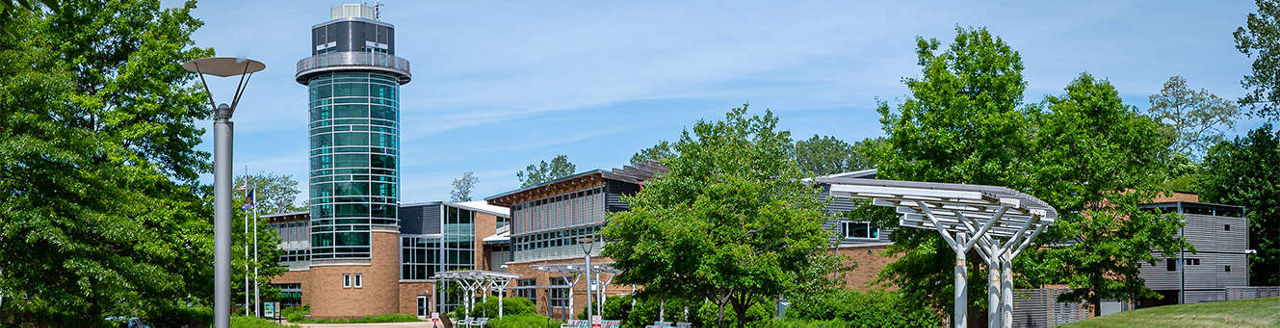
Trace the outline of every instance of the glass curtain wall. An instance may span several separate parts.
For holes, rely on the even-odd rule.
[[[397,228],[398,178],[398,84],[393,76],[374,73],[334,73],[315,76],[309,81],[310,99],[310,186],[312,259],[365,259],[370,257],[370,228],[377,225]]]

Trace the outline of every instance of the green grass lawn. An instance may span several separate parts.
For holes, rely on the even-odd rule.
[[[1250,300],[1198,303],[1194,304],[1161,306],[1120,313],[1094,318],[1060,326],[1066,328],[1105,327],[1280,327],[1280,298],[1265,298]]]

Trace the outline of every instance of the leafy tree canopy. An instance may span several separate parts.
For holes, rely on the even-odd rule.
[[[647,183],[637,195],[623,199],[630,204],[630,211],[612,213],[602,235],[608,240],[603,255],[615,259],[614,266],[624,271],[615,279],[617,283],[646,285],[646,293],[709,299],[720,306],[729,305],[742,318],[749,307],[764,298],[803,288],[802,282],[823,281],[835,266],[835,257],[820,251],[827,247],[831,232],[822,227],[827,217],[817,189],[802,183],[803,173],[787,154],[792,142],[787,131],[777,131],[777,117],[767,111],[764,116],[748,116],[745,106],[731,110],[721,122],[700,121],[673,146],[680,155],[665,162],[670,171]]]
[[[194,124],[210,115],[203,96],[191,83],[194,76],[181,68],[182,61],[212,55],[212,51],[194,47],[190,34],[203,23],[189,15],[196,3],[190,0],[177,8],[161,9],[159,1],[65,1],[58,10],[6,10],[0,35],[0,121],[0,218],[0,291],[4,297],[0,323],[16,321],[73,326],[96,325],[107,315],[124,315],[165,318],[191,305],[207,304],[212,292],[211,202],[200,197],[197,175],[210,169],[208,154],[195,150],[203,131]]]
[[[245,186],[256,189],[258,211],[262,214],[274,214],[305,211],[307,207],[295,203],[300,192],[298,188],[299,183],[290,176],[268,172],[259,172],[254,174],[242,175],[235,178],[234,182],[235,186]]]
[[[948,49],[940,52],[938,41],[917,39],[922,77],[905,79],[911,96],[894,110],[884,103],[879,105],[888,145],[875,155],[880,177],[888,179],[998,185],[1018,189],[1043,199],[1063,214],[1057,225],[1036,240],[1041,244],[1068,244],[1037,255],[1038,247],[1030,247],[1015,262],[1019,284],[1069,283],[1074,290],[1066,299],[1085,300],[1148,292],[1136,273],[1137,263],[1153,261],[1152,253],[1179,249],[1186,241],[1172,236],[1182,222],[1178,218],[1139,211],[1136,206],[1154,196],[1154,184],[1165,180],[1171,141],[1158,122],[1138,114],[1134,108],[1124,105],[1111,85],[1084,73],[1067,87],[1065,95],[1050,97],[1040,104],[1022,104],[1024,85],[1020,55],[985,29],[957,28],[957,36]],[[903,256],[883,269],[879,280],[900,286],[904,296],[939,309],[949,309],[954,255],[934,230],[902,229],[893,232],[890,251]],[[970,261],[971,281],[984,281],[986,269],[981,261]],[[983,284],[970,284],[970,295],[985,295]],[[972,308],[985,308],[986,299],[971,296]]]
[[[1257,252],[1250,257],[1250,285],[1261,286],[1271,286],[1280,285],[1280,201],[1280,131],[1275,131],[1272,125],[1266,124],[1250,132],[1246,137],[1221,142],[1210,149],[1203,163],[1204,170],[1195,183],[1203,201],[1245,206],[1249,227],[1250,248]]]
[[[1187,81],[1179,76],[1172,76],[1164,85],[1160,92],[1149,97],[1151,106],[1148,110],[1150,116],[1163,123],[1174,141],[1171,147],[1173,151],[1197,160],[1202,157],[1206,150],[1221,140],[1225,131],[1234,127],[1234,119],[1239,113],[1238,107],[1231,101],[1219,97],[1204,89],[1194,90],[1187,85]]]
[[[574,164],[569,161],[566,155],[558,155],[549,162],[545,161],[527,166],[524,171],[517,172],[517,177],[521,184],[522,188],[532,186],[570,176],[574,173],[576,169]]]
[[[1240,27],[1233,33],[1237,50],[1254,60],[1251,73],[1243,77],[1241,84],[1246,90],[1246,95],[1239,100],[1243,104],[1248,105],[1255,116],[1271,120],[1280,119],[1280,2],[1273,0],[1255,0],[1258,8],[1257,13],[1250,13],[1247,17],[1245,26]]]
[[[452,201],[472,201],[472,192],[479,179],[475,177],[474,172],[468,171],[461,177],[452,181],[453,188],[451,191],[451,197]]]
[[[677,156],[677,154],[674,149],[674,144],[673,144],[663,139],[653,146],[642,150],[638,152],[631,157],[630,162],[633,165],[651,162],[651,161],[660,163],[665,160]]]
[[[875,142],[882,142],[882,139],[866,139],[855,144],[851,144],[831,136],[820,136],[816,134],[806,140],[797,141],[794,147],[795,157],[798,164],[807,175],[818,176],[868,169],[874,166],[870,159],[864,155]]]

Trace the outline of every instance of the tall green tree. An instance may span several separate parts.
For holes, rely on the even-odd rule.
[[[1271,286],[1280,285],[1280,134],[1271,124],[1266,124],[1250,132],[1244,137],[1222,142],[1210,149],[1203,163],[1204,170],[1195,184],[1203,201],[1245,206],[1249,228],[1250,248],[1257,252],[1250,256],[1250,285],[1261,286]]]
[[[1239,108],[1231,101],[1219,97],[1204,89],[1195,90],[1188,86],[1187,81],[1179,76],[1172,76],[1163,86],[1162,90],[1149,98],[1151,105],[1147,112],[1150,116],[1165,125],[1173,140],[1172,151],[1185,155],[1194,160],[1199,160],[1207,149],[1222,140],[1224,133],[1234,127],[1235,118],[1239,113]]]
[[[1241,84],[1246,90],[1246,95],[1239,100],[1243,104],[1249,106],[1255,116],[1264,118],[1270,121],[1280,120],[1280,2],[1273,0],[1255,0],[1258,8],[1257,12],[1248,14],[1245,25],[1237,28],[1233,34],[1237,50],[1254,60],[1251,72],[1242,79]]]
[[[880,108],[888,145],[875,155],[880,176],[888,179],[998,185],[1020,190],[1045,200],[1063,215],[1055,226],[1036,240],[1038,245],[1054,245],[1041,254],[1038,246],[1029,247],[1015,262],[1018,284],[1069,283],[1073,290],[1064,300],[1094,301],[1098,298],[1127,297],[1149,293],[1135,272],[1140,263],[1153,261],[1152,253],[1174,251],[1188,245],[1174,234],[1182,222],[1175,217],[1138,211],[1137,206],[1149,200],[1159,190],[1154,186],[1167,178],[1171,139],[1160,124],[1122,103],[1112,85],[1084,73],[1069,85],[1064,96],[1050,97],[1041,104],[1023,104],[1022,64],[1017,52],[985,29],[959,29],[950,49],[939,53],[937,41],[918,40],[922,77],[905,79],[912,95],[894,111],[884,104]],[[902,229],[894,232],[890,251],[903,256],[880,272],[880,280],[900,287],[905,297],[942,310],[951,307],[953,253],[934,231]],[[983,281],[987,270],[981,261],[971,261],[969,271],[973,281]],[[971,298],[971,309],[985,309],[985,298]],[[982,284],[971,284],[970,295],[985,295]]]
[[[874,166],[870,159],[864,155],[864,149],[870,143],[874,143],[878,139],[866,139],[853,145],[832,136],[820,136],[815,134],[808,139],[797,141],[794,146],[795,157],[798,164],[805,173],[812,176],[820,176],[852,171],[868,169]]]
[[[527,166],[525,170],[517,172],[517,177],[521,184],[522,188],[532,186],[562,178],[572,175],[576,170],[575,165],[568,160],[567,155],[558,155],[549,162],[545,161]]]
[[[265,215],[304,211],[308,208],[297,203],[297,199],[301,192],[298,188],[299,184],[291,176],[269,172],[259,172],[251,174],[237,176],[234,180],[235,186],[245,186],[256,189],[258,211]]]
[[[203,23],[189,15],[196,2],[189,1],[176,8],[161,8],[159,1],[65,1],[58,10],[6,11],[0,40],[0,122],[0,242],[0,292],[5,300],[0,309],[0,326],[22,321],[35,326],[93,326],[109,315],[144,316],[164,322],[191,305],[207,304],[212,291],[211,203],[200,196],[197,174],[209,171],[208,154],[195,150],[203,130],[194,124],[210,115],[202,93],[192,85],[194,76],[180,67],[182,61],[211,55],[213,51],[194,47],[190,34]]]
[[[885,102],[878,107],[888,146],[875,155],[879,179],[999,185],[1022,190],[1031,183],[1027,173],[1028,161],[1024,155],[1031,150],[1029,136],[1033,131],[1026,123],[1030,117],[1022,101],[1026,83],[1022,76],[1023,66],[1020,55],[1001,39],[992,35],[984,28],[957,28],[955,38],[948,48],[940,49],[940,41],[917,38],[917,53],[922,71],[921,77],[903,79],[911,92],[904,102],[893,109]],[[878,280],[901,288],[904,297],[918,304],[924,304],[940,310],[950,308],[952,303],[954,253],[935,231],[916,229],[898,229],[890,237],[895,243],[887,250],[902,257],[887,265],[880,273]],[[971,281],[985,281],[985,269],[979,261],[970,261]],[[985,295],[980,284],[971,284],[970,295]],[[969,297],[979,309],[987,303],[983,297]],[[878,217],[881,223],[894,219],[890,213]],[[968,258],[979,258],[974,252]]]
[[[777,131],[778,118],[768,111],[762,116],[749,116],[745,105],[728,113],[724,120],[715,122],[700,121],[673,145],[680,155],[664,162],[671,171],[645,183],[645,188],[632,197],[626,197],[630,211],[611,214],[602,235],[608,240],[603,255],[615,259],[615,267],[624,271],[616,277],[615,283],[645,285],[647,294],[680,295],[694,299],[706,298],[717,304],[722,326],[726,304],[741,318],[745,318],[748,307],[772,297],[803,288],[804,282],[816,282],[829,277],[837,260],[825,251],[831,232],[822,227],[828,217],[817,190],[802,182],[803,173],[787,153],[792,143],[787,131]]]
[[[1071,290],[1059,299],[1091,304],[1098,310],[1102,299],[1130,299],[1134,297],[1158,297],[1139,276],[1141,265],[1154,265],[1162,259],[1156,255],[1175,256],[1184,248],[1194,251],[1194,247],[1176,235],[1184,223],[1178,214],[1161,214],[1140,210],[1139,205],[1149,202],[1159,192],[1158,185],[1166,179],[1172,153],[1170,146],[1176,139],[1166,133],[1166,126],[1122,103],[1118,93],[1110,83],[1087,74],[1082,74],[1066,87],[1065,95],[1048,97],[1044,103],[1049,111],[1037,117],[1032,153],[1034,183],[1030,187],[1031,193],[1055,207],[1060,214],[1058,221],[1041,239],[1040,243],[1054,246],[1028,251],[1021,266],[1045,275],[1041,283],[1066,283]],[[1043,256],[1033,254],[1043,250]]]
[[[471,201],[472,199],[471,195],[474,188],[478,181],[478,179],[471,170],[463,174],[463,176],[452,181],[453,188],[451,192],[451,199],[454,201]]]

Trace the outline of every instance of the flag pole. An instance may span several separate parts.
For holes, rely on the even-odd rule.
[[[244,286],[244,291],[245,295],[244,308],[246,317],[250,315],[249,284],[249,264],[248,260],[249,256],[249,250],[247,242],[244,246],[244,252],[245,256],[244,258],[245,268],[244,279],[245,277]],[[247,238],[249,232],[248,227],[249,213],[242,203],[242,212],[244,212],[244,226],[245,238]],[[244,182],[242,186],[243,190],[246,194],[247,197],[249,192],[248,185],[249,179],[247,165],[245,167]],[[248,197],[245,198],[246,202]]]
[[[258,221],[260,220],[257,202],[256,186],[253,193],[253,208],[254,220],[253,227],[254,276],[254,310],[256,317],[261,317],[259,286],[259,269],[260,265],[259,261],[258,238]]]

